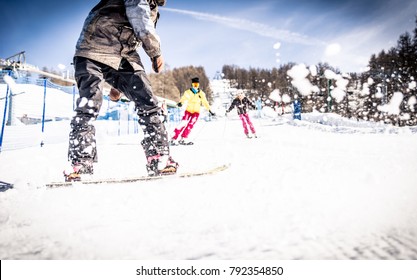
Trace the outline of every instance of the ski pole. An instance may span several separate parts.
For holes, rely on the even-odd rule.
[[[258,125],[257,131],[259,131],[259,128],[263,126],[262,125],[261,118],[259,118],[257,119]]]
[[[204,122],[200,129],[199,129],[193,138],[193,140],[196,140],[198,136],[199,136],[206,124],[206,122]]]
[[[5,104],[3,117],[1,130],[0,137],[0,152],[1,154],[2,145],[3,141],[4,131],[6,123],[7,110],[8,108],[9,85],[7,85],[7,88],[5,98]]]

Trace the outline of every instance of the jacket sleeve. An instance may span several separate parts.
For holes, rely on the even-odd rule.
[[[202,96],[201,100],[204,107],[209,111],[211,109],[206,97],[205,93],[202,90],[200,93],[201,98]]]
[[[153,21],[152,22],[150,8],[147,0],[124,0],[126,10],[126,14],[129,21],[133,29],[136,36],[143,44],[143,48],[149,57],[152,58],[161,55],[160,44],[160,39],[156,32]]]
[[[245,98],[248,105],[251,109],[255,109],[256,108],[255,104],[246,97]]]
[[[233,110],[233,108],[234,108],[236,104],[235,100],[234,98],[230,106],[227,110],[227,112],[231,112],[229,111]]]
[[[187,90],[183,93],[182,97],[181,97],[179,102],[183,104],[189,101],[190,98],[190,94],[189,90]]]

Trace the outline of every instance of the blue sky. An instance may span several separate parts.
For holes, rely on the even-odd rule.
[[[242,67],[271,68],[289,62],[312,64],[327,62],[343,71],[361,71],[366,65],[371,54],[395,46],[399,35],[407,31],[412,32],[417,12],[417,0],[350,0],[341,2],[318,0],[259,0],[255,1],[233,0],[216,0],[206,1],[184,0],[167,0],[167,5],[161,11],[161,17],[157,30],[161,38],[163,55],[171,68],[190,65],[204,66],[210,78],[225,64],[234,64]],[[9,1],[1,0],[0,17],[2,21],[0,28],[0,57],[4,58],[25,49],[27,62],[38,66],[58,69],[57,64],[70,65],[76,43],[84,20],[89,11],[99,1],[93,0],[49,1],[45,0],[33,1]],[[149,69],[148,57],[140,51],[145,67]]]

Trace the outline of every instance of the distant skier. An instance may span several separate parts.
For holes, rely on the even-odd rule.
[[[297,96],[293,102],[293,119],[301,120],[301,103],[298,99]]]
[[[192,129],[199,118],[201,105],[203,105],[209,112],[211,116],[215,115],[211,110],[205,94],[199,87],[199,79],[200,78],[196,77],[191,79],[191,88],[187,89],[178,103],[177,106],[180,107],[187,102],[187,106],[181,121],[179,125],[175,128],[173,138],[172,136],[171,143],[173,145],[190,145],[195,144],[187,139]],[[179,136],[181,138],[178,140]]]
[[[245,96],[242,90],[238,90],[238,94],[237,95],[232,102],[232,103],[226,112],[226,115],[232,110],[236,107],[239,117],[242,122],[243,130],[244,128],[244,134],[249,138],[253,137],[249,134],[249,129],[252,133],[255,138],[257,138],[256,132],[253,124],[250,119],[247,109],[250,107],[250,108],[254,109],[256,108],[254,104]]]
[[[102,0],[92,9],[86,19],[76,46],[74,58],[75,77],[80,94],[74,116],[71,122],[71,130],[69,136],[69,149],[68,156],[73,168],[64,172],[66,181],[76,181],[81,179],[80,174],[93,174],[93,162],[97,162],[97,148],[93,123],[99,113],[102,103],[104,82],[126,95],[128,99],[134,102],[139,116],[139,123],[144,133],[144,138],[141,143],[147,160],[147,166],[148,175],[153,176],[176,173],[178,165],[170,156],[168,133],[160,119],[161,109],[158,105],[158,101],[154,94],[136,48],[142,46],[145,52],[151,60],[153,69],[157,74],[163,70],[164,61],[161,53],[160,40],[155,30],[156,24],[159,17],[158,6],[165,5],[165,0]],[[113,92],[116,101],[119,93]]]
[[[257,118],[262,118],[262,101],[260,97],[258,97],[258,98],[255,103],[255,104],[257,111]]]

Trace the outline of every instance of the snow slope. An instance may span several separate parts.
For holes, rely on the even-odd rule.
[[[417,136],[415,128],[400,128],[346,120],[333,115],[304,114],[302,121],[292,121],[289,116],[263,119],[252,118],[259,135],[259,139],[245,139],[239,119],[232,114],[227,118],[220,117],[212,122],[198,121],[191,135],[196,145],[172,147],[172,155],[179,163],[182,171],[200,170],[225,163],[231,163],[230,169],[215,175],[185,179],[174,178],[147,183],[109,184],[52,189],[42,187],[46,182],[60,179],[65,164],[67,144],[65,138],[45,146],[3,151],[0,155],[0,180],[14,182],[15,188],[0,193],[0,259],[259,259],[417,259]],[[100,122],[98,132],[99,162],[96,167],[95,177],[145,175],[145,161],[140,145],[140,134],[115,137],[102,132],[106,129],[106,122]],[[57,135],[68,135],[68,123],[56,122],[53,128]]]

